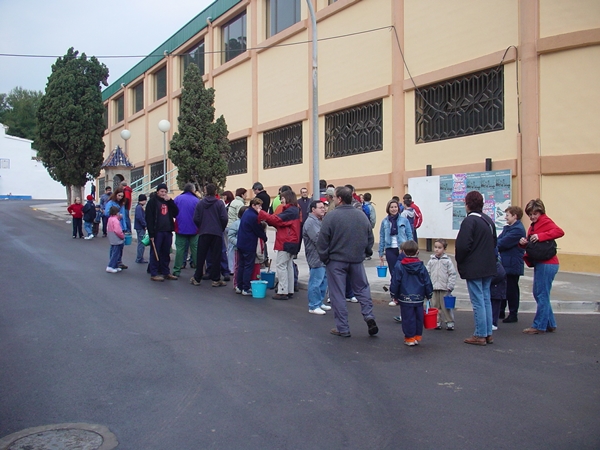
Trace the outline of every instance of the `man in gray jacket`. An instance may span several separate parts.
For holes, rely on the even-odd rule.
[[[371,256],[374,239],[372,229],[368,219],[362,211],[351,206],[352,200],[352,190],[346,187],[338,187],[335,191],[336,208],[325,216],[317,242],[317,249],[321,261],[325,263],[331,301],[334,311],[336,327],[331,330],[331,334],[344,337],[351,337],[348,322],[348,315],[345,296],[346,278],[349,277],[351,286],[361,306],[361,312],[367,324],[369,336],[377,334],[378,330],[373,313],[373,305],[368,281],[363,264],[364,256]]]
[[[321,227],[321,222],[325,214],[326,209],[324,203],[319,200],[313,200],[309,205],[306,220],[303,227],[303,238],[305,249],[306,259],[310,269],[308,287],[309,313],[320,315],[324,315],[331,307],[322,303],[327,290],[327,278],[325,265],[320,259],[316,246]]]

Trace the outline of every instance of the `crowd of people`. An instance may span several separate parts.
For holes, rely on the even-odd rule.
[[[259,278],[262,267],[270,267],[271,258],[267,250],[266,226],[275,227],[274,259],[277,282],[274,300],[290,300],[298,290],[298,268],[294,261],[303,246],[309,270],[308,313],[322,315],[333,309],[335,325],[330,334],[350,338],[347,303],[359,303],[369,336],[378,333],[368,279],[363,264],[373,253],[376,214],[370,193],[358,195],[352,185],[334,187],[321,180],[319,200],[310,199],[306,188],[301,189],[299,198],[290,186],[282,186],[273,200],[258,181],[252,186],[253,198],[248,202],[246,188],[218,193],[216,185],[208,183],[200,196],[194,184],[188,183],[176,198],[171,198],[166,184],[159,184],[149,198],[140,193],[135,209],[133,226],[138,239],[135,263],[146,264],[151,281],[177,280],[188,263],[196,270],[189,282],[197,286],[209,279],[213,288],[224,287],[231,279],[236,294],[252,295],[252,280]],[[533,294],[538,306],[532,325],[524,330],[524,334],[540,334],[557,330],[550,300],[550,290],[558,268],[555,240],[565,234],[545,213],[545,206],[540,199],[531,200],[524,210],[532,222],[527,233],[522,223],[523,210],[516,205],[506,209],[506,225],[498,237],[493,220],[483,213],[483,196],[472,190],[465,197],[467,216],[462,222],[455,243],[455,257],[459,275],[466,280],[474,317],[475,331],[464,343],[476,345],[491,345],[500,319],[505,323],[517,323],[520,296],[519,283],[525,264],[534,268]],[[444,298],[451,295],[455,287],[457,271],[446,252],[448,244],[444,238],[435,240],[432,254],[426,264],[419,259],[417,232],[423,221],[422,213],[409,193],[402,198],[394,197],[386,203],[386,216],[380,221],[378,251],[381,265],[387,264],[390,275],[390,306],[400,306],[400,315],[393,318],[402,324],[405,345],[416,346],[422,341],[425,302],[438,311],[436,329],[455,330],[454,310],[445,306]],[[129,211],[131,207],[131,188],[124,182],[113,191],[108,186],[96,206],[90,194],[83,206],[79,197],[67,208],[73,219],[73,238],[83,237],[82,222],[90,239],[98,236],[100,223],[111,247],[106,273],[118,273],[127,268],[122,259],[126,233],[132,233]],[[175,257],[172,273],[170,267],[173,233],[175,237]],[[149,259],[145,259],[146,245],[149,250]]]

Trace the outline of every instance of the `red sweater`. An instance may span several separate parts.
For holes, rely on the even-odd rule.
[[[553,222],[546,214],[541,214],[537,221],[537,222],[531,224],[527,233],[527,238],[536,233],[540,242],[559,238],[564,236],[564,231]],[[554,257],[540,263],[551,264],[559,264],[558,256],[555,255]],[[524,256],[525,263],[530,267],[532,267],[531,261],[529,259],[527,253]],[[525,246],[519,246],[525,249]]]
[[[84,205],[82,204],[77,204],[75,203],[70,205],[67,209],[68,212],[75,218],[81,219],[83,216],[83,209]]]

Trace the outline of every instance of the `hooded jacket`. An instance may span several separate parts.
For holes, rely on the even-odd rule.
[[[196,206],[193,220],[198,228],[200,236],[201,235],[207,234],[212,235],[222,236],[228,221],[227,212],[224,203],[214,196],[206,196]]]
[[[397,262],[394,268],[394,275],[391,283],[390,290],[392,297],[403,303],[414,304],[422,303],[426,299],[431,299],[433,292],[433,286],[429,275],[423,263],[416,257],[407,257]]]
[[[300,208],[290,204],[283,205],[283,211],[277,215],[268,214],[261,210],[258,216],[258,221],[264,221],[268,224],[276,228],[276,240],[274,246],[274,250],[281,251],[285,251],[284,244],[288,243],[299,244],[301,239]]]
[[[452,262],[452,261],[448,255],[444,253],[439,259],[435,254],[430,255],[430,259],[427,263],[426,268],[429,274],[434,290],[454,291],[456,281],[456,271]]]
[[[199,201],[198,197],[193,192],[185,191],[174,199],[174,201],[179,210],[175,223],[175,232],[184,235],[194,235],[198,233],[198,230],[194,222],[195,209]]]
[[[320,260],[316,245],[321,227],[321,221],[314,214],[309,214],[303,226],[303,239],[307,263],[311,269],[315,268],[324,267],[324,263]]]

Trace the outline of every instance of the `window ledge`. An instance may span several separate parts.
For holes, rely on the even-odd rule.
[[[300,21],[289,27],[270,37],[261,43],[258,47],[256,51],[260,53],[286,40],[299,33],[307,30],[308,26],[308,19]]]
[[[230,69],[249,60],[250,60],[250,52],[247,50],[242,54],[214,69],[212,75],[213,77],[217,76]]]
[[[166,103],[167,103],[167,95],[159,100],[156,101],[147,107],[147,112],[149,112],[161,106]]]

